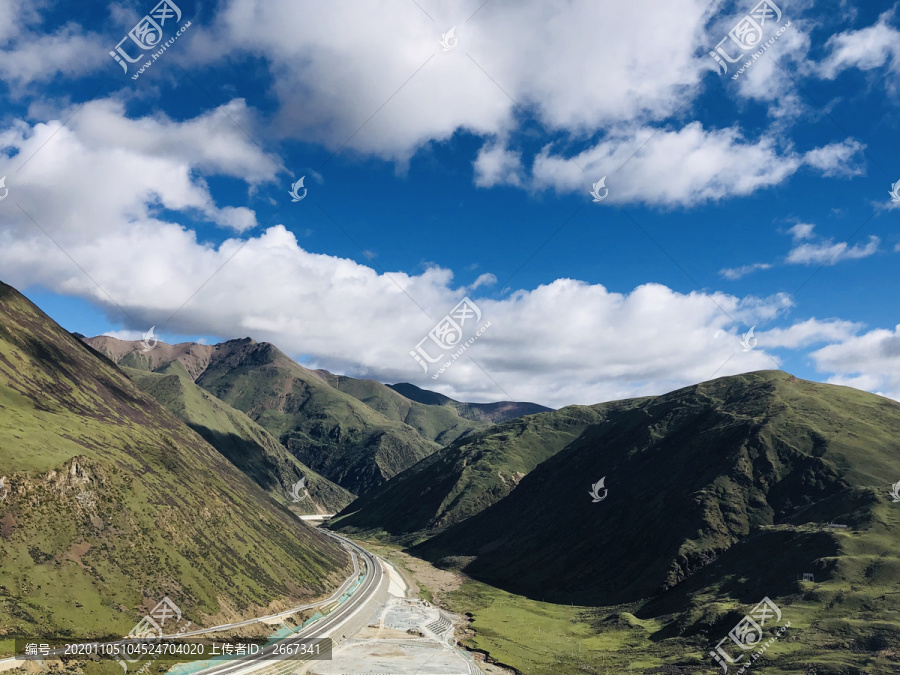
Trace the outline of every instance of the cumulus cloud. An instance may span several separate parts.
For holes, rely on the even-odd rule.
[[[450,270],[433,266],[420,273],[382,272],[351,260],[309,251],[280,223],[251,234],[257,215],[247,207],[220,205],[213,199],[205,178],[226,175],[246,182],[249,190],[276,177],[280,160],[266,156],[233,122],[254,131],[258,117],[238,98],[203,115],[180,121],[158,114],[132,119],[117,100],[90,101],[68,124],[16,122],[0,133],[0,175],[9,174],[10,197],[1,204],[0,265],[6,282],[87,298],[125,324],[122,334],[136,337],[155,324],[157,333],[269,339],[292,355],[307,355],[311,365],[385,381],[411,381],[466,400],[520,399],[562,406],[659,392],[712,377],[776,366],[778,360],[765,349],[856,339],[853,325],[819,320],[761,332],[759,348],[743,353],[738,334],[790,305],[783,295],[761,298],[703,291],[682,293],[659,284],[641,284],[622,292],[568,278],[505,294],[487,294],[498,279],[487,271],[467,286],[458,285]],[[274,97],[273,128],[284,136],[405,163],[421,146],[464,130],[486,138],[473,164],[474,181],[484,187],[506,184],[529,189],[586,192],[604,174],[612,201],[686,206],[755,192],[783,181],[805,164],[831,176],[856,155],[846,142],[799,154],[770,130],[753,139],[737,128],[666,122],[696,91],[709,66],[695,56],[708,6],[700,0],[541,3],[492,1],[469,23],[481,0],[433,8],[434,21],[412,3],[292,2],[285,0],[230,0],[208,29],[199,27],[184,48],[185,58],[199,64],[249,55],[269,67]],[[438,382],[423,372],[409,351],[467,293],[477,302],[490,328]],[[87,72],[74,60],[93,38],[71,26],[31,43],[0,22],[0,38],[21,63],[7,64],[1,77],[20,84],[42,77]],[[509,140],[527,117],[557,139],[543,148],[529,169]],[[203,242],[181,222],[200,217],[232,231],[222,243]],[[798,227],[793,230],[798,247],[833,245]],[[455,24],[460,46],[442,53],[436,40]],[[46,46],[49,65],[37,73],[33,55]],[[866,249],[845,245],[833,254],[847,259]],[[523,58],[529,48],[554,54],[553,60]],[[590,145],[574,156],[562,148]],[[734,269],[767,269],[767,262]]]
[[[825,177],[835,176],[848,177],[865,174],[865,166],[863,152],[866,146],[852,139],[849,139],[839,143],[835,143],[809,151],[803,156],[806,164],[820,170]]]
[[[498,278],[493,274],[489,273],[485,273],[478,276],[474,282],[465,289],[470,292],[471,292],[481,287],[496,284]]]
[[[863,29],[842,32],[831,37],[826,44],[829,53],[819,66],[819,74],[825,79],[833,79],[840,73],[849,68],[855,68],[866,71],[886,66],[896,74],[900,69],[900,31],[888,24],[893,20],[894,9],[880,15],[876,23]]]
[[[810,223],[797,223],[786,231],[793,238],[793,246],[784,260],[787,264],[822,264],[833,265],[846,260],[859,259],[871,256],[879,250],[880,238],[876,236],[870,236],[867,243],[851,246],[846,242],[835,243],[833,239],[819,239],[814,231],[815,225]],[[756,271],[769,269],[774,266],[769,263],[754,263],[733,268],[724,268],[718,273],[727,280],[736,280]]]
[[[225,53],[263,56],[273,76],[273,90],[280,103],[276,127],[285,135],[325,144],[403,161],[427,141],[448,139],[459,128],[492,137],[514,128],[523,110],[533,115],[547,128],[582,135],[614,122],[663,119],[684,104],[683,96],[698,83],[708,67],[694,57],[708,5],[700,0],[675,0],[662,4],[649,0],[621,3],[599,3],[583,0],[562,3],[493,1],[467,21],[482,3],[478,0],[428,8],[430,17],[414,5],[381,0],[362,4],[348,0],[323,3],[282,0],[233,0],[218,14],[214,27],[199,30],[190,43],[193,62],[209,62]],[[453,51],[443,52],[438,40],[453,25],[460,43]],[[553,59],[523,58],[522,48],[538,48]]]
[[[856,335],[864,326],[859,323],[834,319],[823,321],[813,318],[793,324],[785,328],[773,328],[766,331],[764,337],[760,337],[760,345],[769,348],[784,348],[795,349],[825,342],[829,343],[845,341]]]
[[[122,104],[109,99],[88,102],[65,126],[56,120],[31,126],[21,121],[0,133],[0,145],[16,156],[0,158],[0,175],[7,175],[9,191],[38,224],[63,242],[72,232],[100,234],[114,229],[124,222],[148,223],[161,207],[194,215],[240,232],[256,225],[255,214],[246,207],[217,207],[199,173],[235,176],[251,183],[272,178],[278,168],[227,117],[243,118],[248,113],[242,101],[236,101],[184,122],[175,122],[161,115],[131,120],[124,115]],[[10,227],[29,229],[35,226],[19,212],[9,215]]]
[[[739,321],[777,312],[779,299],[742,299],[724,294],[680,293],[658,284],[644,284],[627,293],[613,293],[602,286],[561,279],[529,291],[521,290],[504,299],[474,298],[490,328],[437,382],[424,372],[409,353],[462,297],[448,269],[433,268],[414,276],[395,271],[383,274],[353,261],[305,251],[283,226],[274,226],[248,240],[230,239],[217,248],[200,246],[190,233],[174,225],[155,223],[67,244],[67,251],[102,288],[103,292],[61,252],[48,247],[39,234],[2,247],[0,261],[9,281],[21,286],[39,280],[52,290],[88,297],[115,317],[121,305],[138,331],[155,324],[157,335],[204,333],[226,338],[248,336],[273,342],[292,355],[315,355],[309,365],[384,381],[411,381],[463,399],[496,400],[509,397],[555,405],[591,402],[670,389],[717,375],[774,367],[763,349],[742,354],[731,317]],[[172,321],[167,318],[209,279],[206,285]]]
[[[900,324],[893,329],[876,329],[821,348],[811,354],[818,370],[824,373],[832,373],[828,380],[830,383],[846,385],[875,392],[900,401]]]
[[[479,187],[491,187],[501,184],[518,186],[522,184],[523,167],[520,153],[509,150],[498,144],[482,146],[474,163],[475,177],[475,184]]]
[[[808,223],[797,223],[788,230],[795,242],[807,239],[812,238],[815,225]]]
[[[808,107],[808,103],[797,89],[795,81],[788,73],[797,69],[805,69],[811,42],[808,32],[796,20],[798,13],[797,3],[791,3],[791,17],[783,16],[780,24],[768,23],[764,42],[777,35],[777,40],[767,48],[762,57],[752,61],[752,54],[758,50],[750,49],[742,60],[731,67],[738,68],[748,61],[752,64],[737,80],[737,93],[742,97],[767,104],[770,117],[785,124],[797,117]],[[773,26],[782,26],[792,19],[791,24],[779,36]],[[727,26],[720,24],[724,31],[731,28],[733,22]],[[735,22],[741,17],[734,17]]]
[[[534,187],[559,191],[588,191],[592,178],[608,175],[609,202],[641,201],[660,205],[689,205],[730,196],[747,195],[759,189],[777,184],[796,171],[802,162],[796,155],[780,153],[774,139],[764,137],[754,142],[746,140],[737,128],[706,129],[697,121],[676,130],[628,130],[607,139],[571,158],[553,154],[548,145],[535,160],[533,170]]]
[[[96,70],[107,57],[103,39],[98,34],[86,31],[75,22],[70,22],[51,33],[41,31],[42,19],[40,13],[47,5],[42,2],[29,3],[18,0],[4,0],[0,5],[0,78],[17,91],[33,82],[45,83],[61,76],[81,76]]]

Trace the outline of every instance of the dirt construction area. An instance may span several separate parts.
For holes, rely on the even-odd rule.
[[[355,636],[335,648],[332,660],[310,662],[294,671],[293,675],[480,675],[481,671],[466,653],[455,647],[454,630],[454,617],[421,599],[405,597],[409,587],[402,575],[391,565],[386,565],[391,579],[389,599],[377,612],[369,626]]]

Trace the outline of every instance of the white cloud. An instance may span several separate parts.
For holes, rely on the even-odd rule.
[[[533,170],[533,187],[587,193],[592,181],[606,175],[610,203],[639,201],[661,205],[689,205],[725,197],[747,195],[759,189],[780,183],[800,166],[801,160],[796,155],[779,153],[775,140],[765,137],[755,142],[747,141],[736,128],[707,130],[698,122],[693,122],[677,130],[632,129],[603,141],[572,158],[552,154],[547,146],[535,160]]]
[[[833,319],[824,321],[811,318],[807,320],[795,323],[786,328],[772,328],[759,335],[759,345],[768,348],[781,348],[796,349],[823,342],[831,343],[844,341],[854,336],[863,328],[862,324],[853,322]]]
[[[766,50],[760,58],[753,60],[752,56],[758,49],[750,49],[739,62],[732,65],[730,69],[738,69],[748,61],[752,64],[737,80],[737,91],[742,97],[767,104],[769,116],[783,123],[787,123],[800,115],[808,107],[808,103],[797,89],[795,81],[788,73],[805,67],[811,42],[809,35],[796,20],[800,9],[796,2],[790,5],[791,17],[783,16],[780,24],[767,23],[765,42],[778,34],[774,26],[783,25],[792,18],[791,24]],[[735,16],[731,24],[722,28],[728,30],[743,15]]]
[[[144,331],[134,330],[129,330],[109,330],[103,333],[103,335],[117,339],[127,341],[139,341],[143,339],[144,335]]]
[[[804,158],[779,146],[771,133],[749,140],[735,128],[711,129],[694,122],[682,128],[657,128],[696,94],[710,64],[696,56],[697,45],[711,40],[704,30],[711,9],[701,0],[610,2],[492,2],[480,9],[481,0],[429,8],[434,21],[414,5],[378,0],[362,5],[348,0],[325,3],[285,0],[230,0],[207,27],[199,24],[183,47],[186,63],[216,65],[224,58],[260,56],[271,72],[272,92],[279,102],[269,130],[287,137],[382,157],[404,165],[416,150],[433,141],[445,141],[462,129],[488,138],[473,162],[476,186],[512,185],[536,189],[581,190],[585,181],[611,174],[650,138],[654,138],[627,166],[609,200],[642,201],[658,205],[681,205],[749,194],[782,181],[794,173]],[[583,142],[601,133],[602,141],[575,157],[592,175],[574,175],[567,157],[545,148],[528,176],[519,153],[503,145],[524,117],[533,115],[550,135],[569,142]],[[437,39],[451,26],[457,26],[459,47],[442,53]],[[509,45],[538,46],[553,59],[527,59]],[[783,44],[798,54],[806,48],[800,33]],[[242,229],[248,220],[222,215],[218,217]],[[74,47],[59,60],[74,63]],[[105,49],[91,51],[101,60],[107,58]]]
[[[255,213],[245,207],[216,206],[200,173],[236,176],[252,183],[273,178],[277,167],[228,119],[228,115],[247,123],[248,112],[240,100],[181,123],[160,116],[135,119],[125,118],[121,102],[100,99],[86,104],[64,127],[56,120],[30,126],[21,121],[0,133],[0,146],[19,152],[13,158],[0,157],[0,175],[6,175],[10,192],[36,222],[64,245],[70,235],[113,231],[124,221],[147,225],[161,207],[200,216],[219,225],[241,231],[255,226]],[[29,230],[35,226],[17,210],[9,216],[10,226]]]
[[[484,145],[480,150],[474,164],[476,187],[492,187],[496,185],[511,185],[518,186],[522,184],[522,178],[523,170],[521,158],[521,153],[508,150],[499,144]]]
[[[829,345],[816,351],[811,354],[818,370],[824,373],[832,373],[828,381],[835,384],[841,384],[875,392],[900,401],[900,324],[892,330],[884,329],[875,329],[861,335],[850,337],[838,344]]]
[[[893,19],[894,9],[882,14],[874,25],[858,30],[842,32],[829,38],[825,47],[831,51],[819,66],[819,73],[824,78],[833,79],[840,73],[849,68],[857,68],[861,70],[870,70],[887,65],[893,72],[900,72],[900,31],[888,24]]]
[[[825,177],[836,176],[847,177],[865,174],[865,166],[863,152],[866,146],[852,139],[832,144],[806,152],[804,159],[805,163],[820,170]]]
[[[481,287],[496,284],[498,278],[493,274],[489,273],[485,273],[478,276],[476,280],[470,285],[466,289],[467,292],[471,292]]]
[[[695,55],[708,8],[702,0],[610,2],[493,2],[483,7],[471,21],[466,21],[482,4],[481,0],[427,7],[434,21],[413,4],[379,0],[362,4],[348,0],[324,3],[287,0],[232,0],[218,16],[211,30],[199,29],[190,42],[194,62],[211,61],[231,52],[264,56],[273,75],[273,91],[281,104],[275,126],[285,135],[322,143],[335,150],[347,141],[347,149],[402,161],[430,140],[446,140],[459,129],[496,137],[516,126],[517,104],[534,113],[547,128],[582,135],[625,120],[660,120],[678,109],[708,69]],[[459,40],[458,48],[442,53],[438,39],[453,25]],[[522,49],[535,49],[554,58],[524,58]]]
[[[792,236],[795,242],[797,241],[809,239],[813,237],[814,224],[806,223],[798,223],[788,230],[788,231]]]
[[[814,231],[815,225],[810,223],[798,223],[787,230],[795,243],[784,260],[789,264],[821,264],[834,265],[841,261],[868,257],[879,251],[880,237],[871,236],[866,244],[860,244],[851,247],[845,242],[836,243],[831,239],[812,240],[817,239]],[[723,268],[718,274],[729,280],[736,280],[756,271],[773,268],[771,263],[755,263],[734,268]]]
[[[492,326],[469,352],[490,375],[464,357],[436,383],[423,374],[408,352],[462,296],[497,283],[494,274],[482,273],[468,288],[454,285],[452,271],[434,267],[420,274],[381,273],[351,260],[310,252],[281,224],[249,236],[257,217],[249,208],[216,204],[203,177],[222,174],[244,180],[250,189],[274,178],[279,168],[231,122],[255,132],[255,114],[239,99],[192,119],[177,122],[161,114],[130,120],[117,100],[90,101],[68,124],[17,122],[0,133],[0,146],[18,154],[0,159],[12,199],[3,201],[0,258],[4,280],[22,288],[37,282],[55,292],[85,297],[119,320],[118,305],[130,316],[121,334],[135,337],[152,324],[159,334],[202,334],[270,340],[293,355],[312,355],[317,365],[349,374],[437,387],[460,399],[497,400],[506,396],[557,405],[655,393],[711,377],[775,366],[765,344],[792,348],[830,339],[852,345],[854,324],[813,320],[763,333],[758,350],[741,352],[737,333],[788,305],[786,297],[742,298],[722,293],[681,293],[658,284],[644,284],[619,294],[599,285],[564,278],[501,298],[475,298]],[[230,0],[210,30],[199,27],[183,50],[197,63],[253,53],[269,66],[279,107],[273,114],[275,128],[285,136],[405,162],[418,148],[464,129],[487,139],[474,162],[475,183],[585,193],[600,176],[609,175],[610,201],[684,205],[749,194],[784,181],[805,163],[831,176],[855,153],[846,142],[799,154],[770,131],[750,139],[737,127],[659,126],[694,95],[709,65],[695,57],[707,11],[706,1],[594,3],[491,2],[466,24],[482,0],[432,10],[434,23],[412,3],[292,2],[285,0]],[[73,25],[31,41],[0,23],[0,39],[9,40],[0,77],[21,84],[43,78],[82,74],[96,66],[89,36]],[[507,143],[525,108],[561,142],[544,148],[529,172]],[[199,242],[196,233],[169,219],[166,210],[204,218],[242,234],[217,245]],[[811,248],[837,246],[837,259],[867,255],[868,248],[828,242],[798,244],[799,258],[822,256]],[[460,47],[442,54],[436,39],[457,24]],[[586,174],[559,148],[590,140],[592,147],[574,156]],[[813,238],[812,226],[797,225],[792,231],[799,242]],[[15,205],[19,204],[67,253],[60,251]],[[766,98],[749,77],[743,94]],[[523,58],[529,49],[554,54],[553,59]],[[759,262],[730,272],[771,267]],[[105,42],[95,59],[109,60]],[[0,17],[13,3],[0,1]]]
[[[866,258],[877,252],[880,242],[879,237],[872,235],[865,245],[861,244],[850,247],[847,242],[834,243],[832,239],[816,243],[808,243],[795,246],[789,253],[786,262],[794,264],[823,264],[833,265],[844,260]]]
[[[70,22],[51,33],[41,32],[42,17],[40,13],[49,5],[46,1],[23,2],[19,0],[3,0],[0,4],[0,77],[17,93],[26,85],[33,82],[48,82],[61,76],[81,76],[98,69],[105,58],[108,50],[102,37],[95,33],[87,32],[78,24]]]
[[[758,270],[764,270],[769,269],[773,266],[768,263],[753,263],[753,264],[742,266],[735,268],[726,268],[719,271],[720,275],[729,280],[736,280],[741,278]]]

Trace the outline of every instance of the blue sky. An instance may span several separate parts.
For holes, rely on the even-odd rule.
[[[137,67],[156,50],[125,39],[124,54],[143,56],[126,73],[108,54],[146,14],[160,13],[154,2],[86,6],[0,0],[0,80],[5,104],[0,122],[0,170],[10,194],[0,202],[0,279],[17,287],[70,331],[138,339],[151,325],[164,342],[252,337],[270,341],[307,365],[389,382],[408,381],[466,400],[532,400],[555,406],[667,391],[717,375],[780,367],[804,378],[851,385],[900,399],[899,201],[888,194],[900,177],[897,104],[900,79],[900,19],[896,3],[847,3],[825,9],[810,2],[591,2],[289,2],[249,0],[171,4],[160,27],[169,46],[136,80]],[[466,296],[478,306],[481,316],[433,341],[428,334]],[[709,52],[742,57],[722,75]],[[727,36],[734,26],[750,26],[747,48]],[[301,175],[308,195],[295,203],[287,193]],[[413,356],[417,345],[436,360],[425,371]],[[604,176],[607,194],[595,203],[589,191]],[[753,349],[741,338],[754,326]]]

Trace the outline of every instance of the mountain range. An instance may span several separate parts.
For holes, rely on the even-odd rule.
[[[749,537],[760,537],[767,528],[790,528],[838,521],[862,530],[880,522],[891,523],[887,487],[900,476],[900,403],[853,389],[804,381],[779,371],[763,371],[714,380],[659,396],[586,406],[573,406],[503,423],[452,443],[355,501],[330,524],[338,530],[369,536],[385,536],[410,545],[413,553],[437,561],[449,556],[465,561],[464,570],[475,577],[518,593],[567,602],[575,598],[595,604],[614,604],[653,596],[679,585]],[[823,545],[808,563],[832,550],[827,536]],[[605,484],[596,502],[590,492],[602,478]]]
[[[900,672],[900,504],[892,497],[891,486],[900,480],[900,402],[850,388],[801,380],[781,371],[762,371],[716,379],[662,395],[587,406],[572,406],[502,423],[455,441],[352,503],[327,526],[352,535],[405,545],[407,552],[513,594],[549,603],[595,607],[591,624],[612,643],[682,655],[669,672],[698,672],[715,664],[688,654],[706,654],[710,638],[725,636],[762,597],[773,598],[792,621],[801,643],[778,655],[777,673],[862,674]],[[491,625],[481,630],[490,639]]]
[[[305,368],[268,343],[258,343],[248,338],[213,345],[160,343],[147,352],[141,343],[102,336],[84,339],[85,343],[136,376],[136,371],[178,377],[189,390],[193,384],[227,406],[241,412],[280,443],[298,462],[357,496],[368,491],[452,441],[490,425],[494,421],[549,410],[534,403],[463,403],[408,385],[388,386],[378,382],[334,375],[326,371]],[[150,385],[155,378],[138,376],[137,381]],[[196,419],[188,420],[196,427],[204,426]],[[172,405],[185,409],[183,401]],[[152,390],[160,391],[158,382]]]
[[[779,654],[779,672],[848,675],[890,672],[900,653],[900,508],[889,489],[900,480],[900,403],[855,389],[801,380],[781,371],[762,371],[720,378],[660,395],[551,410],[533,403],[463,403],[407,383],[389,385],[305,368],[270,344],[245,338],[216,344],[154,344],[69,334],[10,286],[0,284],[0,639],[36,633],[95,636],[122,634],[165,595],[204,625],[282,609],[329,593],[350,571],[346,552],[295,516],[341,512],[326,526],[347,534],[401,545],[414,555],[516,595],[563,605],[589,606],[597,633],[683,657],[678,672],[695,672],[711,637],[725,635],[742,617],[741,609],[769,596],[789,613],[802,642]]]
[[[97,636],[127,633],[142,615],[167,594],[199,623],[212,623],[279,610],[330,593],[349,572],[349,557],[334,541],[296,519],[297,514],[333,513],[353,501],[355,494],[309,465],[358,491],[372,487],[440,447],[436,439],[457,438],[517,412],[519,404],[463,404],[447,399],[421,404],[380,383],[343,378],[297,365],[272,345],[245,339],[214,345],[158,343],[148,351],[141,343],[69,334],[13,288],[0,283],[0,615],[0,636],[58,633]],[[521,412],[545,410],[541,405],[521,404]]]

